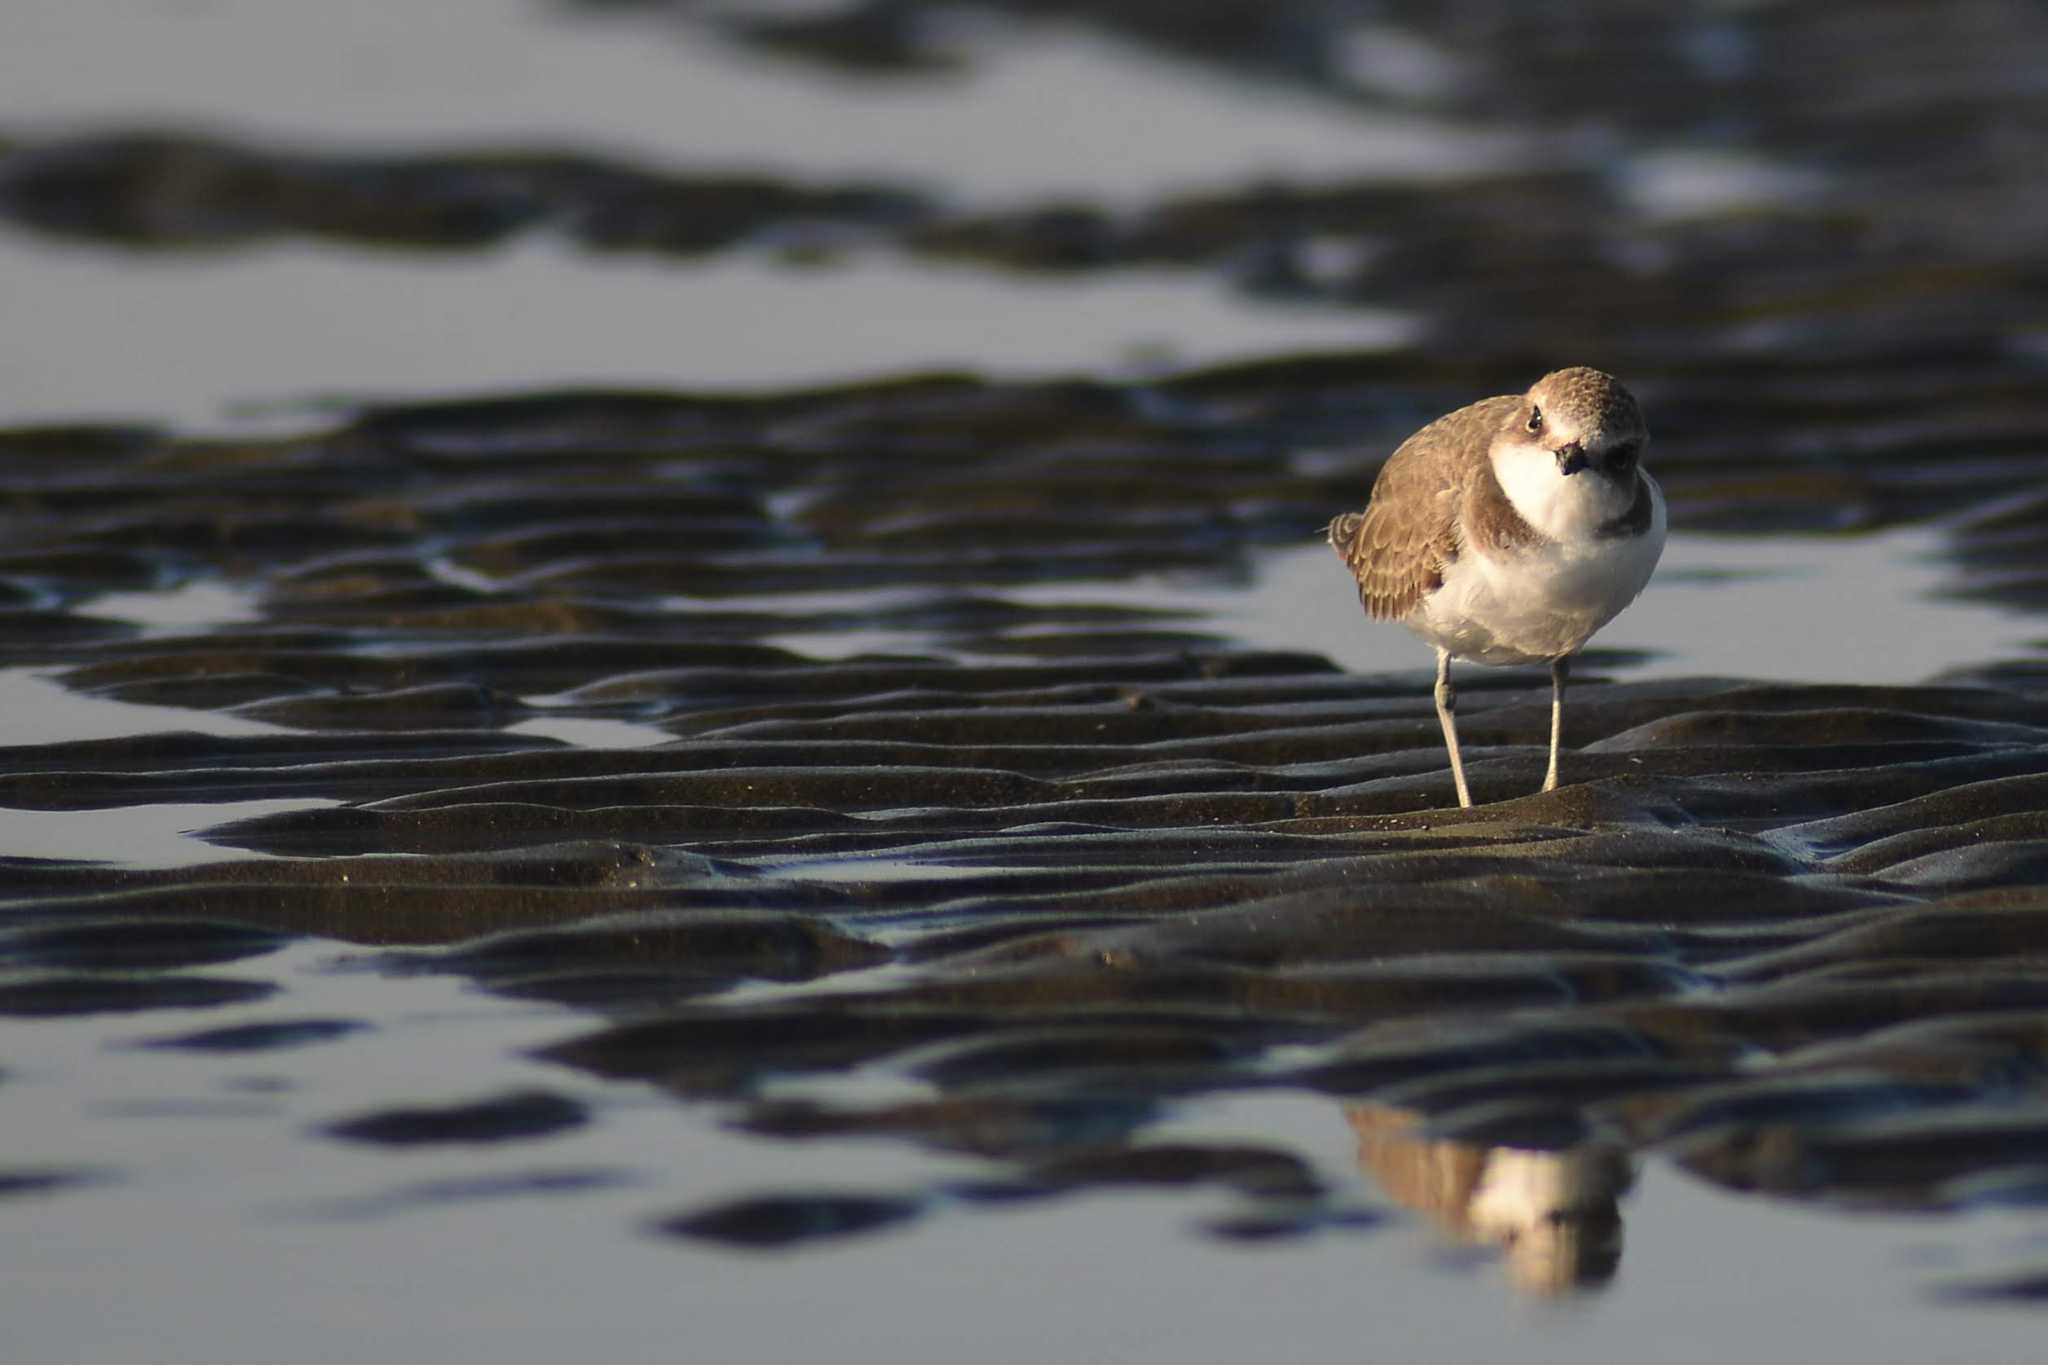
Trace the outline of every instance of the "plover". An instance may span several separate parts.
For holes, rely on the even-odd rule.
[[[1490,664],[1549,662],[1554,687],[1549,762],[1543,792],[1557,787],[1563,696],[1571,655],[1642,592],[1658,560],[1666,537],[1666,507],[1660,488],[1640,464],[1648,434],[1633,396],[1610,375],[1581,366],[1548,373],[1524,394],[1489,397],[1435,420],[1405,440],[1381,468],[1366,509],[1333,519],[1327,537],[1357,579],[1362,604],[1373,619],[1400,621],[1437,649],[1435,702],[1461,807],[1472,806],[1456,730],[1452,658]]]

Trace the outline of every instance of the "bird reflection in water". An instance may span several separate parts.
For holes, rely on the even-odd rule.
[[[1594,1145],[1551,1151],[1437,1140],[1418,1133],[1420,1117],[1412,1112],[1373,1104],[1346,1105],[1346,1115],[1358,1139],[1357,1164],[1397,1203],[1421,1213],[1461,1243],[1500,1247],[1512,1282],[1525,1293],[1550,1296],[1603,1287],[1617,1272],[1622,1248],[1622,1222],[1617,1201],[1633,1181],[1633,1168],[1622,1148]]]

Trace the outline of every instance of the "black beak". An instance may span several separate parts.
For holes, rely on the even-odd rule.
[[[1571,442],[1555,450],[1558,469],[1561,475],[1569,477],[1588,467],[1589,461],[1580,442]]]

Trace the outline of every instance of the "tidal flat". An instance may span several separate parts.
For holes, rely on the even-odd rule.
[[[1543,24],[1514,7],[1070,6],[553,5],[538,13],[472,0],[419,27],[407,7],[223,6],[138,18],[115,42],[154,48],[129,87],[51,76],[114,38],[56,5],[0,54],[0,361],[0,1185],[11,1353],[27,1360],[714,1359],[1304,1359],[1367,1351],[1428,1360],[2017,1360],[2033,1349],[2048,1272],[2048,495],[2036,102],[2024,96],[2043,21],[2020,6],[1799,5],[1642,20],[1595,3]],[[1539,795],[1550,708],[1542,670],[1460,672],[1473,810],[1455,809],[1421,645],[1365,618],[1319,531],[1421,420],[1572,361],[1621,372],[1643,403],[1674,532],[1662,571],[1574,674],[1560,791]]]

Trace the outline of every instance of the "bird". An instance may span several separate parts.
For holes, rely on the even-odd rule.
[[[1667,509],[1662,489],[1642,465],[1649,436],[1637,401],[1615,377],[1595,369],[1574,366],[1546,374],[1523,394],[1487,397],[1432,421],[1402,442],[1380,469],[1365,510],[1337,515],[1326,529],[1329,542],[1353,574],[1364,609],[1372,619],[1400,622],[1436,649],[1437,663],[1434,697],[1460,807],[1472,806],[1455,724],[1456,695],[1449,668],[1453,659],[1495,665],[1548,662],[1553,689],[1549,761],[1542,792],[1557,788],[1564,694],[1572,655],[1638,596],[1651,578],[1667,536]]]

